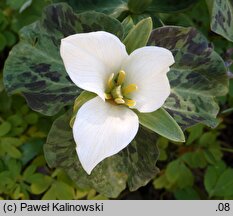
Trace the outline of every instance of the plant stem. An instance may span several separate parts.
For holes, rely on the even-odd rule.
[[[223,151],[231,153],[233,153],[233,149],[226,148],[224,147],[219,148]]]

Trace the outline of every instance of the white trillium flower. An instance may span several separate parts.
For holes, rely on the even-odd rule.
[[[85,33],[72,35],[62,39],[61,43],[60,52],[67,72],[72,81],[80,88],[97,94],[97,96],[84,104],[78,111],[73,127],[73,135],[77,146],[76,150],[80,161],[86,172],[90,174],[94,167],[104,159],[117,153],[127,146],[134,139],[139,127],[139,121],[136,113],[131,109],[136,109],[140,112],[144,113],[153,112],[162,106],[170,93],[170,87],[167,75],[170,66],[175,62],[172,53],[168,50],[164,48],[153,46],[147,46],[136,50],[128,55],[124,44],[115,35],[102,31],[97,32]]]

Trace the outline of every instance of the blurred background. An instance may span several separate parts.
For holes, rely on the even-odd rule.
[[[187,143],[173,143],[161,137],[156,141],[160,151],[160,156],[157,164],[161,171],[148,185],[133,192],[126,190],[121,193],[117,199],[233,199],[233,83],[231,70],[233,47],[233,43],[214,33],[210,29],[210,17],[207,5],[204,0],[198,0],[186,8],[173,13],[158,13],[161,21],[166,25],[189,26],[195,27],[207,37],[211,44],[224,60],[229,69],[230,86],[228,95],[217,99],[221,108],[218,118],[220,123],[216,129],[211,129],[200,124],[188,129],[185,133],[187,139]],[[55,1],[49,0],[0,0],[0,199],[109,199],[92,189],[86,190],[75,185],[62,169],[50,169],[46,164],[43,154],[43,146],[52,123],[58,115],[53,117],[46,117],[31,110],[22,96],[18,95],[8,96],[4,89],[2,74],[4,63],[11,49],[19,40],[18,34],[20,29],[40,18],[43,7]],[[66,1],[74,5],[76,1]]]

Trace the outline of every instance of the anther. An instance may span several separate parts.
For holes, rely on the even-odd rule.
[[[126,95],[132,92],[137,90],[138,88],[136,84],[131,84],[127,86],[122,89],[123,96],[124,95]]]
[[[117,81],[117,85],[122,85],[125,79],[126,75],[125,71],[121,70],[120,71],[118,75]]]
[[[124,99],[125,103],[125,105],[127,105],[129,107],[134,107],[136,105],[136,101],[129,99]]]
[[[111,90],[114,86],[114,73],[112,73],[109,78],[107,84],[109,90]]]
[[[124,104],[126,102],[121,98],[116,98],[114,99],[115,103],[120,104]]]

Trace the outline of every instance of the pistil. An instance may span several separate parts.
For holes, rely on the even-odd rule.
[[[109,102],[114,103],[118,105],[125,105],[129,107],[132,107],[136,105],[136,102],[128,97],[128,94],[134,92],[132,91],[136,91],[138,87],[137,86],[136,84],[129,84],[129,85],[125,87],[124,84],[126,76],[126,75],[125,71],[121,70],[120,70],[116,77],[114,73],[111,74],[107,82],[107,88],[105,94],[105,99],[111,101]]]

